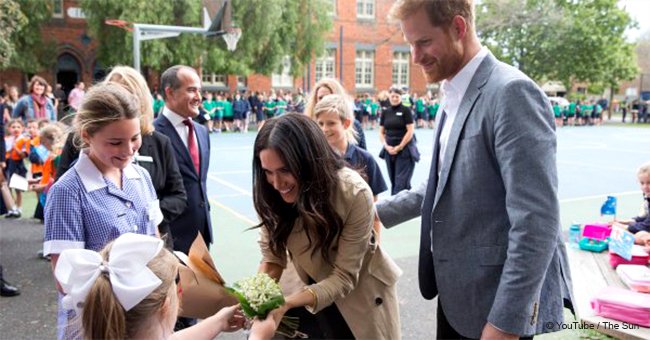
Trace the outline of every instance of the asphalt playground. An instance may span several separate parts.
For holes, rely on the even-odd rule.
[[[582,223],[601,220],[600,206],[609,194],[618,197],[618,215],[622,217],[634,216],[638,211],[641,203],[641,195],[636,178],[636,170],[639,165],[650,160],[650,126],[606,124],[601,126],[559,128],[557,132],[558,148],[557,160],[562,227],[566,232],[573,221]],[[252,203],[251,164],[255,132],[211,134],[210,170],[208,177],[208,188],[215,239],[211,251],[217,267],[228,283],[256,272],[260,257],[257,241],[257,230],[249,230],[258,222]],[[5,279],[20,288],[23,294],[18,297],[0,299],[0,339],[55,339],[56,295],[48,262],[38,259],[36,253],[42,245],[42,226],[32,219],[8,220],[0,217],[0,262],[4,267]],[[417,257],[419,237],[419,219],[415,219],[396,227],[382,231],[382,245],[404,271],[398,285],[403,339],[431,339],[435,328],[435,302],[422,300],[417,287]],[[432,153],[433,130],[419,128],[416,132],[422,159],[416,166],[413,185],[426,180]],[[376,158],[386,176],[384,162],[377,157],[381,148],[376,130],[366,132],[368,149]],[[541,338],[563,339],[595,336],[577,331],[565,331]],[[28,193],[24,211],[31,212],[35,201]],[[221,337],[229,339],[243,339],[244,335],[238,333]]]

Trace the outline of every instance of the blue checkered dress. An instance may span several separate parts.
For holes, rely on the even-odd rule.
[[[59,254],[66,249],[83,248],[98,251],[121,234],[130,232],[155,236],[156,226],[150,218],[151,203],[156,200],[156,195],[150,176],[144,168],[134,164],[127,166],[122,172],[122,189],[118,188],[115,184],[105,178],[84,152],[81,152],[78,162],[54,184],[48,193],[45,209],[45,229],[44,254]],[[59,302],[59,315],[58,319],[59,337],[77,338],[81,337],[78,327],[68,322],[74,318],[74,312],[63,310]]]
[[[157,198],[149,175],[145,169],[133,164],[123,170],[122,178],[123,188],[119,189],[114,183],[105,179],[86,155],[81,153],[79,160],[72,169],[63,175],[58,182],[53,185],[48,194],[45,210],[45,231],[44,254],[57,254],[66,249],[81,248],[99,251],[109,242],[124,233],[131,232],[150,235],[155,235],[155,225],[149,218],[150,204]]]

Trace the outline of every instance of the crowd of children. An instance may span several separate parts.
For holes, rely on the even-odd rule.
[[[18,218],[22,216],[23,190],[28,189],[35,192],[38,202],[34,217],[43,220],[43,208],[42,204],[54,167],[50,163],[55,161],[59,148],[58,143],[64,132],[57,122],[57,110],[65,105],[61,103],[58,97],[64,97],[59,92],[59,87],[53,92],[52,88],[42,77],[33,76],[28,85],[28,93],[21,96],[17,87],[5,85],[2,91],[5,95],[0,97],[0,110],[4,136],[5,161],[0,163],[0,191],[2,195],[0,202],[0,214],[8,218]],[[12,196],[10,187],[14,187]],[[27,182],[27,187],[21,185]],[[42,137],[45,132],[46,138]]]
[[[575,101],[571,101],[564,105],[556,100],[551,100],[556,124],[556,126],[576,126],[599,125],[603,123],[603,113],[606,108],[607,110],[607,102],[602,100],[587,100],[583,101],[579,100]]]
[[[221,91],[216,92],[204,91],[202,95],[202,103],[197,121],[206,126],[210,133],[233,132],[248,132],[250,124],[255,124],[259,130],[265,120],[291,112],[303,112],[305,101],[301,89],[293,93],[280,91],[272,91],[268,94],[264,92],[255,92],[243,91],[230,93]],[[160,94],[154,92],[154,113],[156,117],[161,113],[164,106],[164,100]]]
[[[3,172],[5,180],[2,184],[3,190],[10,190],[6,187],[13,181],[17,183],[27,181],[29,190],[35,193],[37,200],[37,205],[33,217],[43,220],[43,206],[48,187],[53,183],[57,162],[62,144],[65,128],[58,123],[49,121],[45,119],[37,120],[32,119],[28,120],[26,125],[21,119],[10,119],[7,125],[7,134],[4,141],[6,150],[6,167]],[[5,218],[18,218],[22,216],[23,190],[14,187],[12,196],[7,197],[3,196],[3,201],[6,207]]]
[[[258,131],[263,125],[265,120],[282,115],[289,112],[304,112],[306,100],[300,88],[292,93],[280,90],[267,92],[257,91],[253,92],[243,91],[230,93],[221,91],[214,92],[204,91],[202,95],[203,99],[200,109],[201,114],[196,120],[207,127],[210,133],[233,132],[247,132],[250,126],[255,125]],[[368,93],[358,95],[354,100],[354,118],[361,123],[363,129],[369,130],[377,129],[382,110],[387,108],[390,104],[388,100],[388,91],[382,91],[375,95]],[[426,128],[433,129],[435,118],[440,102],[436,95],[429,93],[420,96],[416,93],[410,94],[404,90],[403,103],[412,110],[414,116],[417,120],[416,128]],[[156,116],[161,113],[164,106],[164,100],[160,94],[154,92],[154,112]]]

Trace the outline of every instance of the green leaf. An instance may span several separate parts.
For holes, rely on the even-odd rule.
[[[243,311],[249,318],[253,318],[259,316],[263,316],[261,315],[260,315],[252,308],[247,300],[242,293],[230,287],[226,287],[226,290],[231,294],[238,300]]]
[[[262,316],[264,319],[268,313],[272,310],[277,308],[281,306],[285,303],[285,298],[281,295],[272,298],[268,300],[268,301],[261,305],[258,311],[258,315]]]

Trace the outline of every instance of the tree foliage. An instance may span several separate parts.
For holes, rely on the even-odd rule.
[[[331,18],[328,13],[329,0],[233,0],[233,19],[236,25],[242,29],[243,34],[234,52],[227,51],[225,43],[221,37],[205,38],[199,35],[183,34],[175,38],[145,41],[141,43],[141,65],[159,70],[175,64],[201,65],[212,72],[243,75],[252,73],[269,74],[277,70],[283,57],[287,55],[291,57],[293,74],[298,74],[314,54],[323,51],[324,36],[331,28]],[[198,0],[152,0],[148,1],[134,0],[113,1],[109,0],[81,0],[80,4],[86,15],[91,35],[98,40],[98,56],[104,65],[132,64],[132,33],[103,23],[107,19],[118,19],[133,23],[186,26],[200,27],[201,23],[201,13],[202,3]]]
[[[45,0],[1,0],[0,5],[0,37],[1,60],[0,68],[15,68],[26,73],[35,73],[45,68],[52,66],[56,59],[55,43],[51,40],[43,40],[40,27],[52,17],[52,2]]]
[[[14,0],[4,0],[0,2],[0,68],[4,67],[8,65],[11,57],[15,54],[15,47],[12,41],[12,35],[26,24],[27,20],[24,14],[20,10],[19,4]]]
[[[627,12],[617,7],[617,0],[483,0],[477,9],[477,24],[479,35],[485,44],[491,47],[501,59],[517,67],[537,81],[551,80],[561,80],[568,89],[576,82],[588,82],[602,86],[610,87],[622,80],[632,79],[638,72],[634,58],[634,46],[626,41],[624,35],[626,29],[632,27],[634,23]]]

